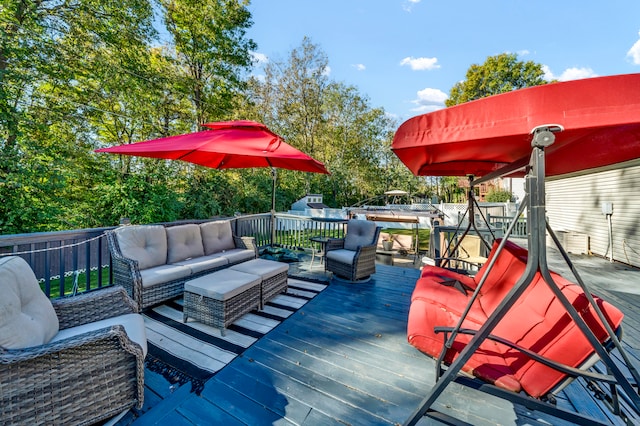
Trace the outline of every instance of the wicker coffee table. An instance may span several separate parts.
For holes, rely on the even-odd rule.
[[[265,303],[280,293],[286,292],[288,285],[288,274],[289,264],[263,259],[255,259],[245,262],[240,263],[227,268],[229,269],[252,274],[258,275],[262,278],[260,302],[260,310],[264,307]]]
[[[223,337],[228,326],[241,316],[261,306],[261,276],[226,268],[186,282],[184,288],[183,322],[187,322],[189,318],[220,329]]]

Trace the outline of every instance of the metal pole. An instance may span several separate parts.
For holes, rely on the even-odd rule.
[[[272,196],[271,219],[271,246],[275,245],[276,241],[276,220],[275,216],[276,200],[276,191],[277,169],[274,167],[271,168],[272,176]]]

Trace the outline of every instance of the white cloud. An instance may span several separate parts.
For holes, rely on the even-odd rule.
[[[366,68],[367,67],[363,64],[354,64],[352,66],[357,69],[356,70],[360,71],[364,71]]]
[[[530,54],[530,51],[526,49],[524,49],[517,52],[518,57],[519,56],[526,56]]]
[[[419,58],[407,57],[400,62],[401,67],[406,65],[410,66],[412,70],[430,70],[440,68],[440,65],[437,64],[437,58],[429,58],[423,57]]]
[[[544,79],[548,81],[554,80],[563,81],[567,81],[595,77],[599,76],[591,68],[585,67],[580,68],[574,67],[565,69],[560,75],[555,75],[547,65],[543,65],[542,68],[544,72]]]
[[[640,65],[640,40],[639,40],[634,43],[634,44],[628,51],[626,56],[632,60],[633,64],[638,65]],[[640,37],[640,33],[639,31],[639,35]]]
[[[331,68],[330,66],[326,66],[322,72],[322,75],[328,77],[331,73]]]
[[[419,4],[421,0],[406,0],[403,4],[402,6],[403,10],[407,12],[411,12],[414,5],[415,5]]]
[[[424,113],[433,111],[444,108],[444,103],[448,97],[447,94],[438,89],[430,88],[426,88],[417,92],[417,99],[411,102],[417,105],[417,107],[411,110],[415,112]]]
[[[265,54],[257,52],[249,52],[252,57],[255,63],[259,65],[264,64],[269,62],[268,58]]]

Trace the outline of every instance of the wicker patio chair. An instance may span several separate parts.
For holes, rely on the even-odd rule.
[[[50,301],[41,290],[29,265],[19,257],[0,258],[0,288],[4,298],[0,311],[8,314],[0,317],[0,419],[0,423],[39,425],[49,424],[80,425],[91,424],[108,419],[135,406],[141,409],[144,395],[144,357],[146,353],[146,336],[142,317],[136,313],[137,308],[122,287],[110,287],[73,297]]]
[[[376,271],[375,266],[377,244],[381,228],[376,226],[375,222],[352,219],[347,223],[347,232],[344,239],[329,239],[326,245],[326,269],[341,277],[351,281],[360,281],[368,279]]]

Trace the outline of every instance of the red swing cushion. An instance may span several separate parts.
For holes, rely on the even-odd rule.
[[[421,351],[435,358],[440,355],[445,335],[433,332],[436,326],[455,327],[481,278],[489,273],[477,300],[471,307],[462,327],[478,330],[525,271],[527,259],[527,250],[508,241],[491,270],[487,271],[499,243],[499,239],[494,244],[487,261],[474,278],[438,267],[425,266],[412,295],[408,324],[408,342]],[[578,367],[594,353],[593,348],[538,272],[524,293],[491,333],[562,364]],[[524,390],[530,396],[539,397],[547,393],[565,379],[566,375],[531,359],[521,352],[491,340],[485,340],[465,365],[463,371],[501,387],[517,392]],[[552,278],[601,342],[609,337],[580,287],[552,272]],[[623,315],[618,309],[594,295],[596,301],[612,328],[616,329],[621,323]],[[450,364],[473,336],[459,334],[444,359],[445,363]]]

